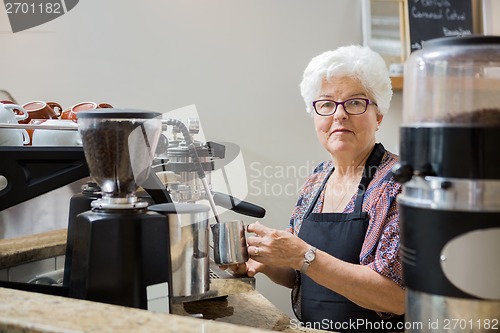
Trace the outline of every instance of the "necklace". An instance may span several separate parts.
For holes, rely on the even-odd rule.
[[[345,199],[348,193],[352,193],[352,187],[358,180],[357,176],[356,178],[345,185],[343,184],[337,184],[337,186],[333,185],[329,186],[330,190],[332,191],[331,195],[333,200],[335,197],[336,187],[340,186],[342,189],[342,197],[338,200],[336,205],[333,210],[333,212],[337,212],[337,211],[344,202]]]
[[[342,190],[340,193],[342,193],[340,200],[338,200],[333,212],[337,212],[340,207],[343,203],[348,193],[353,193],[352,188],[355,183],[360,181],[364,168],[359,173],[358,169],[366,160],[367,156],[363,158],[355,168],[353,168],[354,172],[353,173],[353,179],[345,185],[340,182],[336,184],[332,180],[328,187],[331,193],[331,200],[335,199],[336,195],[336,188],[340,186]]]

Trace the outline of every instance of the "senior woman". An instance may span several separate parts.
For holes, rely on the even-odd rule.
[[[330,155],[330,159],[318,165],[305,182],[292,215],[288,229],[284,231],[271,229],[258,222],[248,225],[248,231],[256,234],[247,238],[250,260],[238,270],[252,276],[261,271],[275,282],[293,289],[292,296],[294,310],[302,322],[312,324],[323,329],[365,331],[397,331],[402,323],[405,306],[399,254],[399,220],[396,198],[401,189],[392,176],[391,169],[397,161],[397,156],[385,150],[374,138],[392,99],[392,88],[386,65],[379,55],[367,47],[345,46],[319,55],[311,60],[304,73],[300,88],[308,111],[313,117],[318,140]]]

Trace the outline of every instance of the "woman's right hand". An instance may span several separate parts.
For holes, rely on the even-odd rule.
[[[245,275],[246,273],[246,263],[241,264],[223,265],[222,265],[218,267],[222,270],[226,270],[229,269],[233,274],[238,275]]]

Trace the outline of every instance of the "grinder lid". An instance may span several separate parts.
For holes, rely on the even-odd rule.
[[[114,118],[132,119],[150,119],[160,117],[162,113],[141,110],[127,109],[119,109],[108,108],[104,109],[99,109],[80,111],[78,113],[78,118],[81,119],[97,118],[104,119]]]
[[[428,40],[423,43],[423,47],[425,48],[443,46],[462,46],[475,45],[496,44],[500,44],[500,36],[496,36],[488,35],[485,36],[481,35],[468,35],[470,36],[450,37],[442,37]]]
[[[208,206],[199,204],[189,203],[166,203],[162,204],[158,204],[149,206],[148,210],[154,211],[163,214],[170,214],[174,213],[178,214],[182,214],[199,213],[208,212],[210,208]]]

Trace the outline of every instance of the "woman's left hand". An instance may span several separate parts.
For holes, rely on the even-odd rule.
[[[250,258],[247,262],[241,264],[223,265],[218,267],[223,270],[230,269],[234,274],[239,275],[246,275],[250,277],[254,277],[257,273],[262,272],[263,272],[265,266],[261,263],[254,260]]]
[[[267,266],[274,267],[290,267],[294,269],[300,269],[303,263],[303,255],[309,248],[308,244],[296,236],[288,232],[269,228],[258,222],[248,225],[247,231],[256,235],[247,237],[248,252],[252,259]]]

